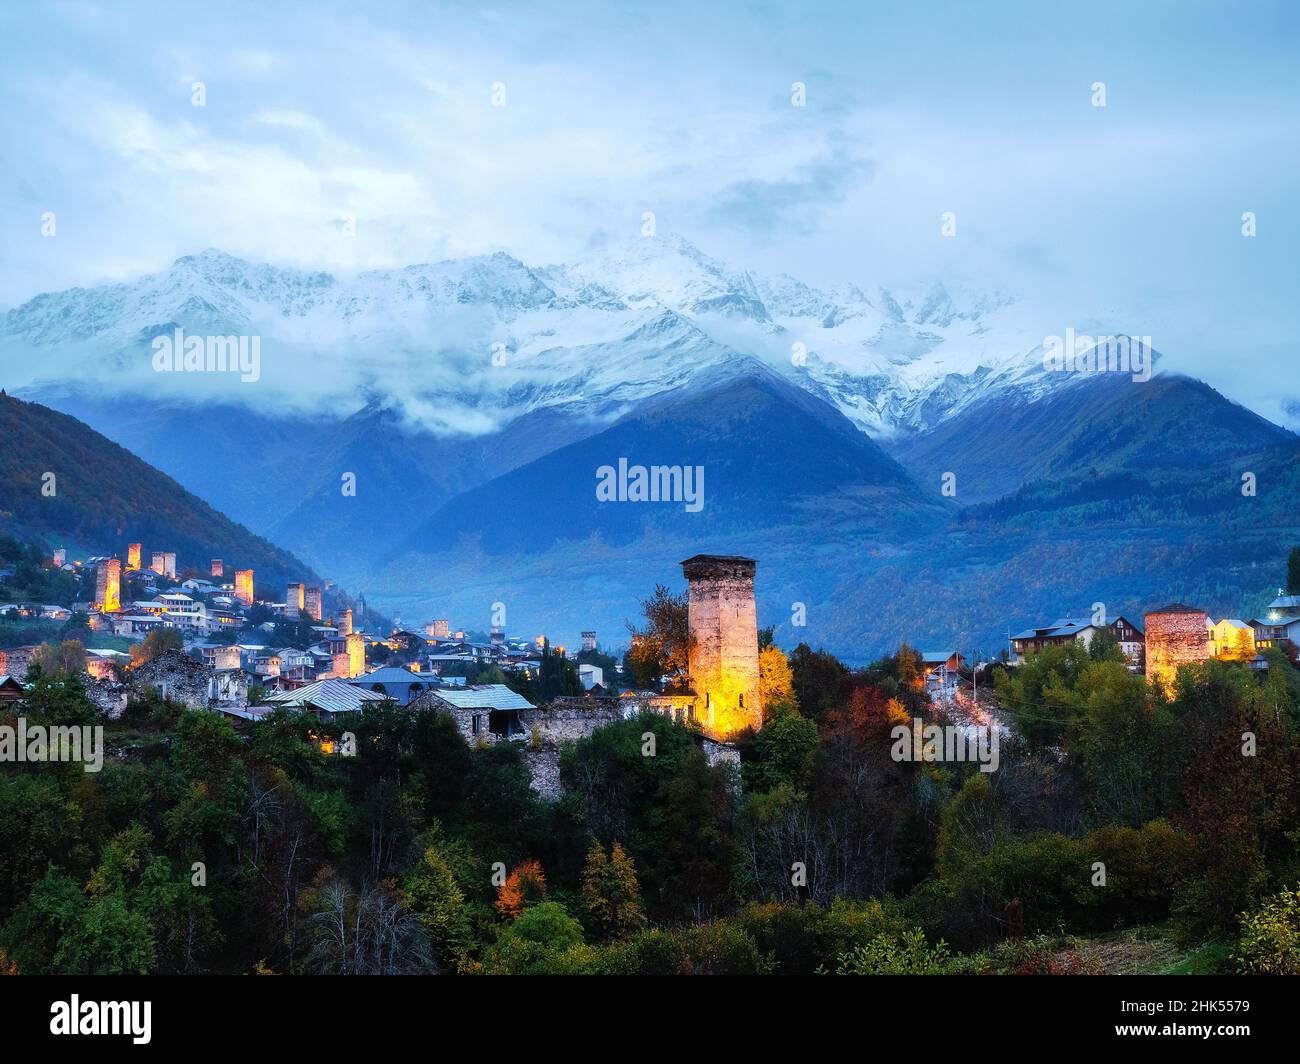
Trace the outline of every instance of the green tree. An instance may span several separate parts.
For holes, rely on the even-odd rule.
[[[631,638],[631,646],[625,659],[631,668],[634,681],[638,686],[649,687],[665,682],[671,686],[685,685],[688,681],[688,666],[691,637],[688,621],[688,601],[685,593],[674,595],[663,585],[657,585],[651,597],[641,603],[645,621],[640,629],[628,621],[627,628]]]
[[[742,743],[742,769],[747,793],[766,792],[784,783],[801,790],[806,786],[819,743],[817,726],[793,708],[783,707],[779,703],[773,712],[765,712],[765,725],[747,742]]]
[[[173,628],[158,628],[148,633],[142,642],[131,646],[130,655],[132,667],[137,667],[155,659],[170,650],[182,651],[183,643],[180,631]]]
[[[832,655],[821,651],[814,651],[805,643],[801,643],[790,653],[789,660],[792,672],[792,686],[796,702],[802,712],[814,721],[820,721],[825,713],[837,706],[846,697],[845,690],[850,677],[849,670]]]
[[[31,661],[40,667],[41,673],[53,680],[61,680],[69,677],[78,676],[85,670],[85,647],[80,641],[73,639],[65,639],[60,644],[42,643],[33,653]]]
[[[597,951],[584,942],[581,925],[557,902],[545,901],[526,909],[518,919],[501,930],[496,941],[485,950],[482,968],[486,974],[518,974],[522,975],[581,974],[593,971],[598,959]]]
[[[404,886],[413,909],[419,914],[440,965],[446,968],[458,968],[464,965],[472,943],[473,935],[464,893],[459,887],[448,860],[436,846],[427,846],[418,865],[407,875]]]
[[[598,841],[593,840],[582,875],[581,888],[583,903],[591,925],[599,937],[605,941],[624,938],[645,924],[641,906],[640,889],[634,863],[617,840],[613,842],[609,857]]]
[[[1089,658],[1094,662],[1113,661],[1123,661],[1124,657],[1117,638],[1113,630],[1108,626],[1102,626],[1094,634],[1088,645]]]

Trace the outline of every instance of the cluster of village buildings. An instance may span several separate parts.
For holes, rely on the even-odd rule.
[[[1207,661],[1213,658],[1242,662],[1262,671],[1269,667],[1263,651],[1275,646],[1300,646],[1300,595],[1291,595],[1280,589],[1262,617],[1247,621],[1227,617],[1215,620],[1202,609],[1180,603],[1162,606],[1144,614],[1142,626],[1124,616],[1103,620],[1090,617],[1063,617],[1048,624],[1035,626],[1010,636],[1008,659],[1011,664],[1023,664],[1027,657],[1049,646],[1079,643],[1087,647],[1102,631],[1110,631],[1133,670],[1141,672],[1168,687],[1179,665]],[[964,656],[952,649],[921,653],[926,683],[940,689],[952,686],[966,663]]]
[[[354,628],[352,611],[331,587],[289,583],[282,599],[256,598],[252,569],[237,569],[228,583],[222,559],[211,560],[207,577],[178,578],[174,552],[155,552],[147,569],[141,567],[142,545],[129,544],[124,562],[116,557],[69,563],[61,549],[51,563],[69,570],[94,569],[95,600],[66,607],[18,603],[0,606],[0,613],[64,620],[74,612],[87,614],[91,628],[139,642],[159,628],[179,631],[182,647],[124,669],[130,655],[114,649],[87,649],[88,692],[110,717],[124,710],[131,692],[145,685],[191,708],[214,708],[242,721],[256,721],[279,709],[298,709],[332,720],[382,701],[409,708],[430,707],[451,716],[467,739],[477,744],[530,738],[539,749],[586,734],[599,725],[647,709],[697,723],[716,756],[733,759],[734,749],[717,753],[736,733],[762,725],[753,559],[699,555],[682,563],[688,586],[691,691],[668,694],[645,692],[610,698],[601,668],[587,663],[578,667],[586,698],[559,699],[539,708],[505,684],[467,682],[488,667],[536,676],[541,668],[546,640],[517,641],[495,627],[485,641],[471,639],[444,619],[432,620],[419,632],[392,626],[383,635]],[[1148,611],[1141,626],[1128,618],[1066,617],[1010,635],[1006,660],[1014,665],[1049,646],[1076,643],[1086,646],[1107,630],[1133,668],[1169,690],[1179,665],[1224,658],[1267,669],[1263,649],[1300,643],[1300,596],[1280,592],[1261,619],[1211,618],[1201,609],[1177,603]],[[939,693],[951,690],[967,663],[959,651],[943,650],[921,653],[924,682]],[[0,650],[0,703],[19,698],[34,646]],[[276,646],[247,637],[274,633],[282,619],[304,624],[313,637],[305,646]],[[553,755],[540,769],[543,791],[554,788],[559,760]],[[257,605],[274,619],[251,625],[250,611]],[[596,651],[596,632],[582,633],[582,650]],[[123,573],[138,598],[122,602]],[[402,664],[375,664],[395,656]]]
[[[70,572],[95,572],[95,598],[65,606],[25,603],[0,605],[0,615],[58,620],[84,613],[92,630],[143,642],[150,632],[166,628],[178,632],[183,649],[127,671],[130,654],[116,649],[86,649],[88,691],[111,716],[124,709],[131,688],[146,683],[185,706],[214,708],[243,720],[257,720],[278,708],[305,709],[324,717],[355,712],[368,702],[388,700],[405,707],[418,701],[450,711],[470,739],[518,738],[524,733],[517,711],[535,708],[504,684],[467,684],[467,677],[489,669],[538,675],[546,639],[511,640],[501,628],[492,628],[486,641],[475,641],[444,619],[430,620],[420,632],[393,626],[380,635],[354,627],[352,609],[338,600],[330,585],[286,584],[282,600],[256,596],[253,569],[235,569],[228,581],[223,560],[211,559],[207,576],[178,577],[174,551],[153,552],[148,568],[142,568],[142,544],[128,544],[124,557],[96,557],[71,563],[63,549],[56,550],[50,564]],[[18,698],[36,645],[0,650],[0,701]],[[305,646],[278,646],[255,639],[258,634],[273,635],[280,620],[304,623],[315,638]],[[606,681],[601,667],[584,663],[577,666],[582,686],[596,697],[604,694]],[[250,626],[250,610],[260,605],[273,619]],[[368,665],[374,658],[400,655],[401,667]],[[596,632],[582,632],[582,650],[596,651]],[[123,580],[140,597],[123,600]]]

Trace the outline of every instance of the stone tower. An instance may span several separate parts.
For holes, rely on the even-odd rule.
[[[1159,684],[1167,694],[1172,693],[1175,676],[1180,665],[1207,661],[1211,655],[1206,612],[1179,602],[1161,607],[1146,614],[1144,620],[1146,631],[1146,677],[1150,682]]]
[[[286,584],[286,614],[291,617],[298,617],[303,610],[305,603],[305,585],[300,582]]]
[[[305,610],[307,614],[313,621],[320,622],[323,614],[322,605],[322,590],[318,587],[306,587],[305,592]]]
[[[245,570],[236,570],[234,589],[236,599],[246,606],[252,605],[254,596],[254,570],[249,569]]]
[[[135,571],[141,569],[142,548],[142,544],[138,543],[128,543],[126,567],[128,570]]]
[[[759,661],[754,590],[755,561],[746,557],[697,555],[681,563],[688,583],[688,623],[693,642],[689,656],[688,670],[696,697],[695,714],[709,736],[725,740],[747,727],[760,728],[763,720],[759,684]]]
[[[110,558],[99,563],[97,569],[95,605],[102,613],[120,612],[120,585],[121,563],[118,558]]]

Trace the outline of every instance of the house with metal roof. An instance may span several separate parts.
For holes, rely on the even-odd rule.
[[[959,672],[964,662],[964,657],[957,651],[953,650],[921,651],[922,673],[927,684],[938,686],[950,686],[956,683],[959,676]]]
[[[1121,650],[1132,665],[1141,666],[1145,644],[1143,629],[1122,615],[1104,623],[1096,623],[1089,617],[1062,617],[1048,625],[1031,628],[1011,636],[1013,662],[1022,664],[1027,656],[1051,645],[1059,645],[1078,641],[1089,647],[1093,638],[1103,627],[1110,628],[1120,645]]]
[[[431,688],[412,703],[410,708],[432,708],[451,716],[466,739],[472,743],[490,742],[502,739],[521,741],[527,736],[518,713],[535,708],[529,701],[502,683],[454,688],[440,687]]]
[[[1252,619],[1249,623],[1254,633],[1254,639],[1257,649],[1265,649],[1289,643],[1300,647],[1300,614],[1293,616],[1281,615],[1277,617],[1271,607],[1264,618]]]
[[[1283,589],[1279,589],[1277,597],[1269,604],[1267,616],[1271,619],[1276,620],[1293,617],[1300,617],[1300,595],[1293,595],[1284,593]]]
[[[405,706],[431,688],[441,685],[440,679],[437,675],[417,673],[405,668],[387,666],[359,676],[348,679],[347,683],[377,692],[394,701],[401,706]]]
[[[316,681],[300,688],[275,692],[264,699],[264,704],[275,707],[312,712],[323,717],[358,712],[367,705],[388,701],[388,697],[382,693],[355,686],[342,680],[330,678]]]

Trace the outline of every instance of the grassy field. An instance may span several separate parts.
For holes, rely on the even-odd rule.
[[[1131,928],[1090,937],[1068,936],[1059,941],[1062,953],[1074,952],[1087,962],[1095,963],[1104,974],[1129,975],[1153,974],[1164,975],[1188,975],[1211,974],[1225,970],[1230,963],[1228,946],[1217,943],[1204,944],[1194,947],[1182,947],[1176,943],[1171,929],[1164,925]]]

